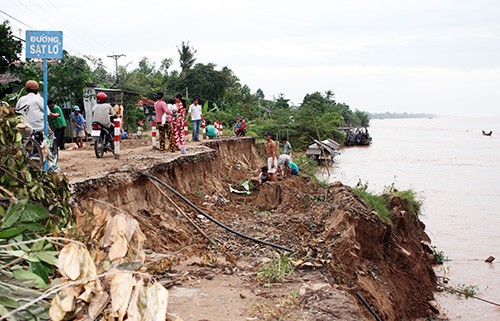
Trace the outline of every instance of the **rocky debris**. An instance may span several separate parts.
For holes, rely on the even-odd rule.
[[[495,259],[495,257],[491,256],[489,256],[485,261],[485,262],[490,263],[492,263]]]

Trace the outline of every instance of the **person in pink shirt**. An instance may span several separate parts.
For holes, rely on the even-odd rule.
[[[164,96],[163,92],[157,92],[156,97],[157,95],[157,100],[154,104],[154,108],[156,113],[156,120],[159,136],[160,151],[165,151],[166,133],[166,128],[165,124],[171,113],[167,107],[167,105],[164,101]]]

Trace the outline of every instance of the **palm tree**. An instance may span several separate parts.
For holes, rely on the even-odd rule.
[[[326,90],[325,93],[325,98],[327,101],[327,102],[331,103],[335,103],[335,97],[334,99],[335,95],[334,92],[331,90]]]
[[[196,60],[195,55],[197,51],[193,48],[189,46],[189,41],[186,43],[183,41],[181,45],[181,48],[177,47],[180,56],[179,60],[182,71],[181,72],[183,73],[190,69],[194,64]]]

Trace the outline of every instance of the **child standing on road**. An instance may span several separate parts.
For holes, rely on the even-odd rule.
[[[73,109],[74,110],[71,114],[71,119],[73,123],[74,127],[74,137],[77,144],[78,148],[83,148],[83,138],[85,137],[87,129],[84,117],[80,114],[80,110],[79,106],[74,106]]]

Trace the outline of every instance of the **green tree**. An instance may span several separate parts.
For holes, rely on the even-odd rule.
[[[335,103],[335,97],[334,99],[335,95],[334,92],[331,90],[326,90],[325,93],[325,98],[328,103]]]
[[[344,121],[343,125],[347,126],[351,126],[351,122],[353,115],[353,113],[349,106],[350,105],[348,105],[344,103],[338,103],[335,105],[337,110],[342,116],[344,120]]]
[[[282,93],[280,93],[274,104],[274,109],[289,109],[290,105],[289,104],[290,99],[286,99],[284,94]]]
[[[316,114],[320,114],[324,113],[327,107],[327,100],[319,92],[315,92],[311,94],[306,94],[306,95],[303,100],[302,107],[300,108],[307,108],[311,111]]]
[[[90,80],[93,84],[99,87],[106,87],[111,86],[114,82],[114,76],[107,71],[103,63],[103,59],[89,55],[84,55],[84,57],[89,64],[89,68],[91,69]]]
[[[369,114],[366,112],[361,111],[357,109],[356,109],[353,114],[352,121],[351,119],[352,126],[359,127],[368,127],[369,125]]]
[[[175,92],[183,92],[187,87],[192,96],[193,95],[199,96],[202,100],[206,100],[212,102],[219,102],[222,100],[226,86],[226,80],[223,74],[215,69],[216,64],[196,64],[194,67],[188,70],[173,83],[171,89]]]
[[[49,96],[50,98],[62,103],[68,102],[72,104],[79,104],[82,97],[85,84],[91,80],[91,74],[90,69],[85,60],[85,59],[73,56],[64,51],[63,55],[63,59],[57,62],[50,64],[48,70]]]
[[[265,97],[264,92],[259,88],[258,90],[257,88],[256,95],[259,99],[264,99]]]
[[[127,89],[134,91],[139,92],[142,96],[147,95],[152,92],[156,92],[162,90],[163,80],[162,74],[156,67],[154,63],[150,63],[147,57],[143,57],[139,62],[138,67],[130,72],[128,75]]]
[[[177,47],[179,55],[180,55],[179,60],[182,71],[182,73],[184,73],[190,69],[194,64],[196,60],[195,55],[198,51],[189,46],[189,41],[186,43],[182,40],[181,48]]]
[[[22,43],[13,37],[8,21],[4,21],[0,26],[0,73],[4,73],[14,68],[12,63],[18,60],[22,50]]]

